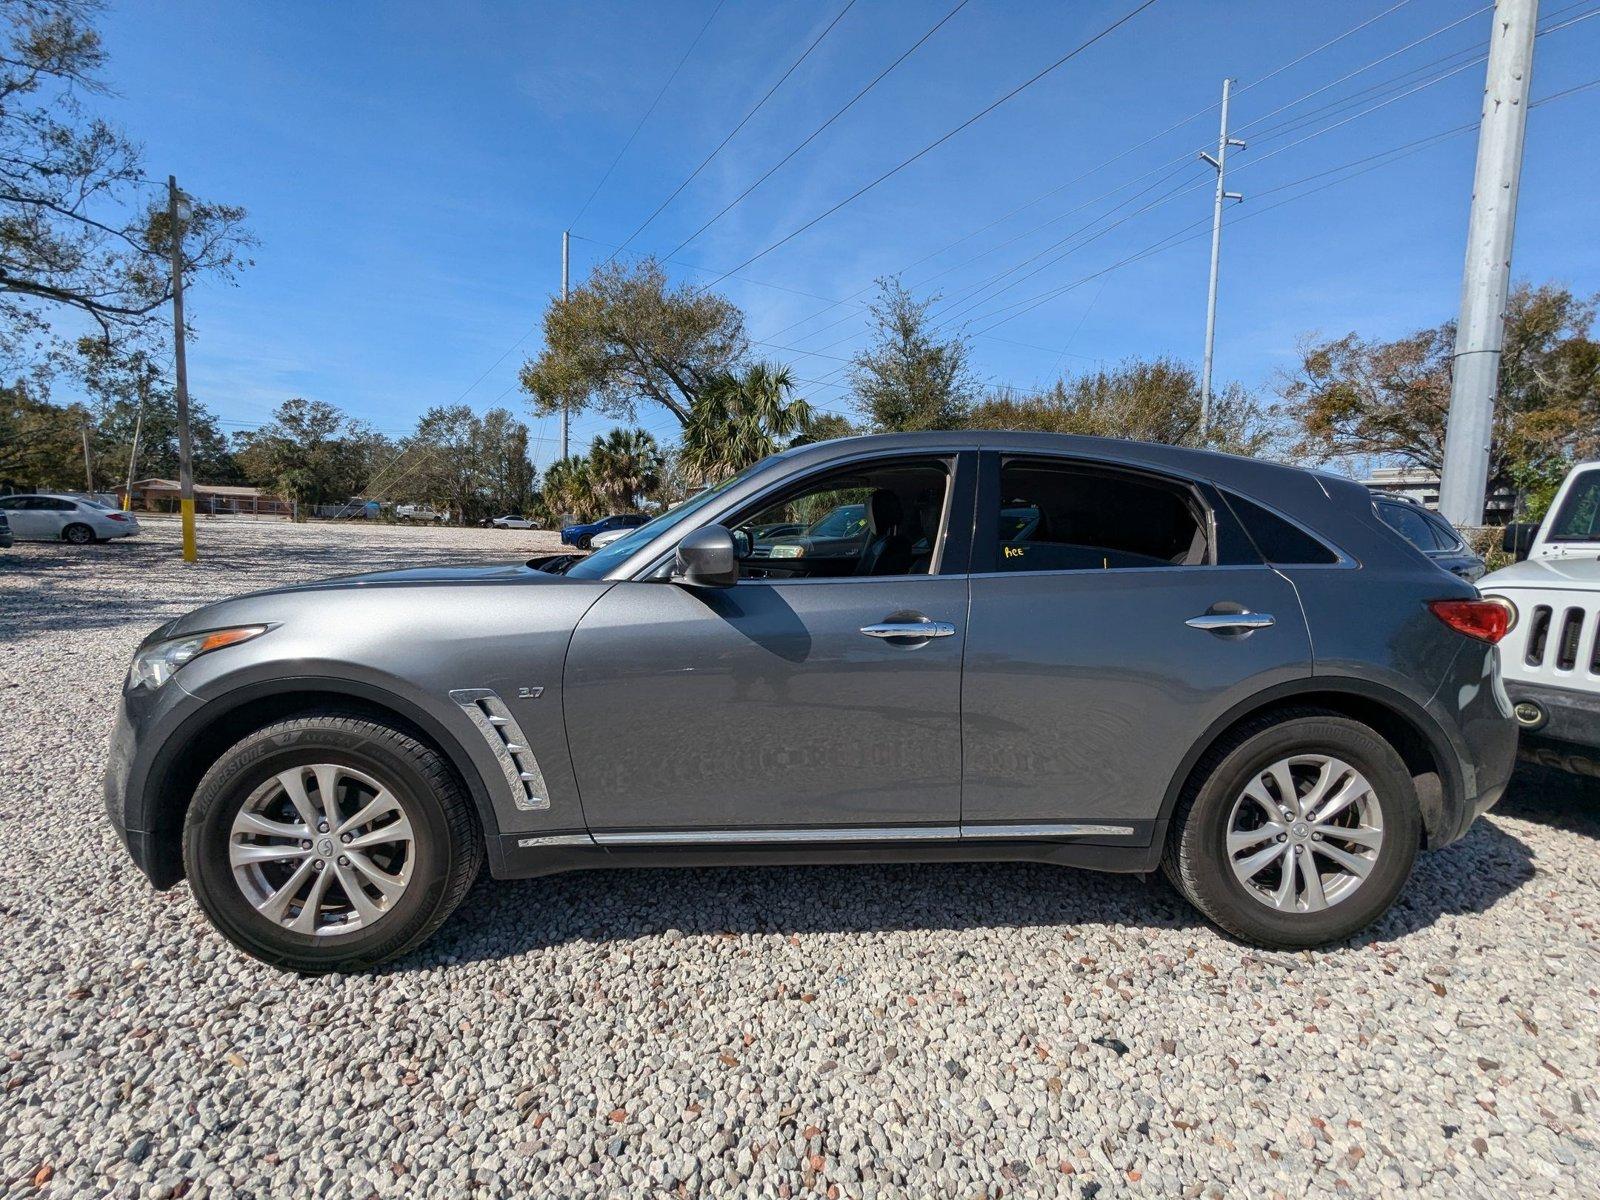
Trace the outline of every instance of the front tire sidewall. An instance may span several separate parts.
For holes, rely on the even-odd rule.
[[[426,778],[409,758],[379,740],[330,724],[263,731],[244,740],[222,757],[201,782],[186,820],[183,843],[186,871],[198,903],[223,934],[255,958],[310,974],[364,967],[404,952],[429,933],[447,898],[455,857],[466,849],[454,846],[444,808]],[[375,778],[399,799],[412,826],[414,863],[410,883],[394,907],[369,927],[338,935],[312,936],[294,932],[260,915],[241,891],[228,858],[232,824],[244,802],[260,786],[282,770],[316,763],[331,763],[356,769]]]
[[[1199,790],[1179,830],[1173,875],[1181,890],[1211,921],[1243,940],[1280,948],[1307,948],[1341,940],[1368,926],[1390,908],[1409,876],[1421,841],[1421,822],[1412,779],[1396,751],[1372,730],[1352,720],[1331,717],[1293,719],[1247,738],[1223,756]],[[1228,822],[1236,799],[1251,778],[1282,758],[1303,754],[1324,754],[1344,760],[1367,777],[1383,819],[1384,840],[1372,871],[1349,896],[1319,913],[1285,913],[1261,903],[1235,875],[1226,852]]]

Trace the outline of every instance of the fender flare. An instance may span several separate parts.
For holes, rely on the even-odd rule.
[[[472,800],[488,850],[490,866],[497,871],[501,854],[498,823],[489,792],[479,771],[455,735],[419,706],[387,689],[357,680],[331,676],[308,675],[279,677],[243,684],[209,698],[165,740],[144,775],[144,822],[154,834],[170,825],[157,817],[178,806],[176,798],[167,801],[162,794],[165,783],[197,740],[243,707],[265,699],[303,695],[314,702],[315,698],[345,698],[391,712],[423,734],[446,758],[462,780]],[[181,866],[172,865],[172,882],[181,876]]]
[[[1178,800],[1198,761],[1227,730],[1254,712],[1303,697],[1309,699],[1332,692],[1385,707],[1426,741],[1441,775],[1443,812],[1437,813],[1439,841],[1448,842],[1458,830],[1468,788],[1462,771],[1462,752],[1439,722],[1415,701],[1388,687],[1350,676],[1311,676],[1269,687],[1242,700],[1211,722],[1185,755],[1173,775],[1164,794],[1154,832],[1153,843],[1161,844]],[[1424,822],[1432,823],[1424,805]]]

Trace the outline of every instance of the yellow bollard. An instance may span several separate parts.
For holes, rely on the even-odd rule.
[[[195,513],[193,498],[184,498],[180,501],[183,550],[183,561],[191,563],[198,561],[195,538]]]

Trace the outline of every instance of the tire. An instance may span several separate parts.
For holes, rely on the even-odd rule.
[[[1203,756],[1176,807],[1162,867],[1176,888],[1211,922],[1244,941],[1271,948],[1303,949],[1340,941],[1366,927],[1389,909],[1410,874],[1421,842],[1421,817],[1412,779],[1396,750],[1373,729],[1349,718],[1315,710],[1293,710],[1246,723]],[[1330,761],[1326,799],[1305,806],[1310,817],[1344,795],[1342,777],[1356,799],[1326,824],[1274,815],[1281,833],[1273,834],[1260,800],[1247,797],[1245,789],[1276,803],[1283,789],[1269,769],[1293,759],[1288,775],[1299,796],[1290,803],[1297,809],[1321,776],[1320,761]],[[1260,867],[1248,884],[1235,869],[1236,861],[1245,872],[1276,848],[1279,858]],[[1312,863],[1314,886],[1303,866],[1287,878],[1289,860]],[[1363,792],[1355,775],[1340,775],[1334,764],[1354,771],[1371,787]],[[1345,840],[1340,830],[1348,825],[1361,841]],[[1235,831],[1238,849],[1229,855],[1229,830]]]
[[[185,818],[182,853],[190,885],[202,909],[220,932],[248,955],[305,974],[363,970],[407,953],[429,938],[463,899],[483,859],[482,838],[470,800],[442,756],[410,735],[362,716],[326,711],[285,719],[254,732],[227,750],[203,776]],[[334,807],[353,822],[382,788],[394,800],[400,817],[379,816],[382,826],[355,826],[355,842],[378,842],[347,856],[333,840],[339,828],[311,831],[308,839],[257,834],[236,824],[248,804],[270,829],[275,821],[305,824],[281,780],[289,776],[302,780],[300,798],[320,818],[323,778],[333,778]],[[284,877],[303,869],[309,871],[283,915],[275,917],[257,909],[294,882]],[[281,861],[235,867],[231,854],[265,847]],[[323,896],[309,920],[320,932],[289,929],[291,918],[303,928],[308,899]],[[381,870],[384,888],[361,883],[360,864]],[[347,879],[368,895],[364,915],[348,897]],[[407,840],[383,838],[405,821]],[[391,898],[386,889],[399,879],[399,892]]]
[[[586,551],[590,549],[592,538],[588,535],[583,535],[577,539],[575,545],[577,549]]]
[[[71,544],[79,546],[93,544],[97,539],[91,527],[82,523],[74,523],[67,526],[63,531],[62,535],[63,539]]]

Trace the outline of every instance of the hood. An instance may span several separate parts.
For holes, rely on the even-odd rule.
[[[1515,588],[1519,587],[1573,590],[1600,590],[1600,557],[1593,558],[1531,559],[1491,573],[1479,581],[1478,586],[1481,591],[1489,591],[1501,587]]]

